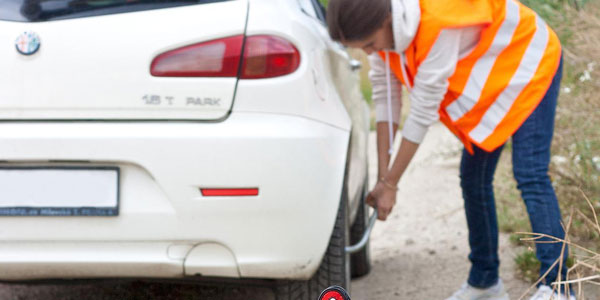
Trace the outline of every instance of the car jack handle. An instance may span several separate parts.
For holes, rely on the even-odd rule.
[[[357,244],[345,247],[345,252],[349,254],[351,254],[359,251],[366,246],[369,239],[370,235],[378,216],[376,208],[373,213],[370,217],[368,226],[359,242]]]

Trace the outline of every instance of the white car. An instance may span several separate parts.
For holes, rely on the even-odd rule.
[[[344,248],[361,237],[366,228],[364,197],[367,179],[368,108],[358,88],[358,65],[340,44],[329,40],[322,9],[317,0],[0,0],[0,217],[0,281],[23,281],[53,278],[163,278],[199,280],[205,277],[274,279],[279,298],[315,299],[328,284],[349,285],[349,255]],[[353,255],[353,274],[368,273],[368,247]]]

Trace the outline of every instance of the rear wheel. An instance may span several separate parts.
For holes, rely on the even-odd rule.
[[[350,280],[350,256],[345,252],[345,248],[348,244],[349,238],[347,202],[345,188],[343,194],[338,210],[334,228],[325,254],[318,269],[311,279],[304,281],[284,280],[278,281],[275,292],[277,300],[312,300],[317,299],[322,291],[328,287],[333,285],[337,285],[349,290]]]

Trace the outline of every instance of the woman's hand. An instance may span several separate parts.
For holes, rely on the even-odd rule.
[[[387,186],[382,182],[378,181],[372,191],[367,195],[366,202],[369,205],[377,209],[378,215],[378,219],[384,221],[386,220],[396,202],[397,189]]]

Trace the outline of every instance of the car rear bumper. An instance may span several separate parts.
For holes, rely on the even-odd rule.
[[[164,122],[48,122],[42,123],[10,122],[0,123],[0,166],[117,166],[120,170],[120,200],[119,215],[115,217],[58,216],[44,217],[0,216],[0,279],[12,280],[51,278],[130,277],[180,277],[192,275],[265,278],[308,278],[318,266],[329,240],[341,194],[346,160],[349,131],[302,117],[255,113],[234,113],[227,120],[218,123]],[[260,189],[258,196],[228,197],[204,197],[199,188],[233,188],[252,187]]]

